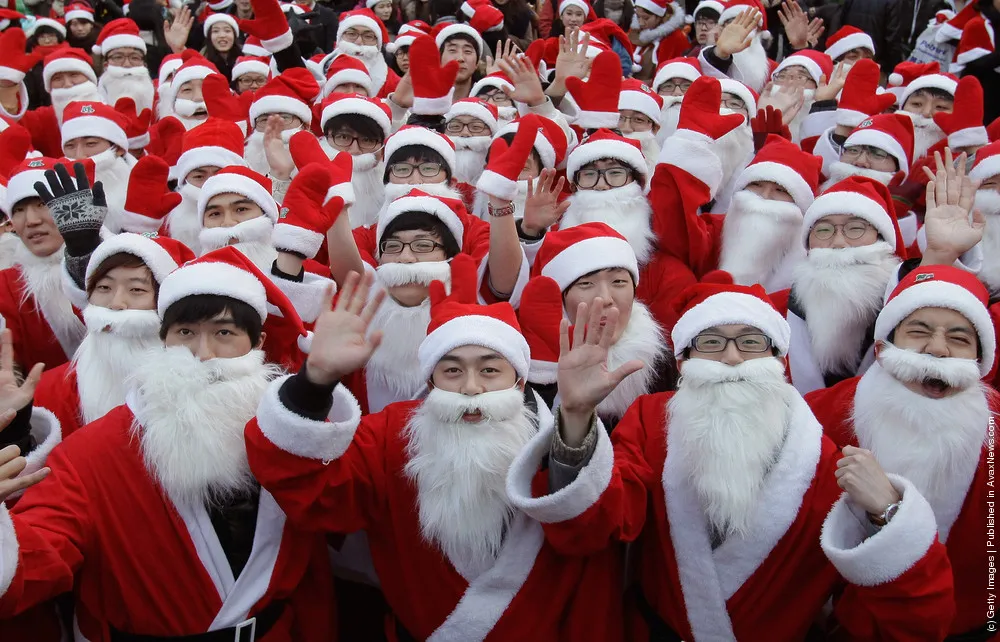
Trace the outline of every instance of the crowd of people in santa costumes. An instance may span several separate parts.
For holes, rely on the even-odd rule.
[[[167,8],[167,24],[151,28],[143,12],[100,15],[83,2],[31,19],[0,10],[0,315],[0,641],[433,641],[989,640],[997,627],[990,600],[993,457],[1000,308],[1000,120],[992,121],[1000,1],[976,0],[935,16],[928,30],[940,55],[881,67],[875,37],[847,23],[827,32],[822,15],[795,2],[635,0],[624,16],[602,2],[564,0],[544,9],[546,37],[526,41],[511,30],[514,3],[469,0],[408,22],[373,1],[342,11],[255,0]]]

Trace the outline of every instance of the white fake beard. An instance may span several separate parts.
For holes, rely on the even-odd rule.
[[[901,111],[910,117],[913,122],[914,130],[914,146],[913,155],[911,163],[925,156],[931,147],[946,137],[945,132],[939,127],[933,119],[909,112]]]
[[[352,157],[353,162],[352,185],[356,198],[356,202],[349,207],[348,214],[353,228],[372,225],[376,224],[378,214],[384,202],[384,186],[383,182],[384,164],[373,154],[365,154]]]
[[[803,89],[804,101],[802,107],[793,119],[791,123],[786,123],[792,136],[792,140],[797,144],[801,142],[800,131],[803,123],[809,115],[811,108],[815,101],[815,89]],[[771,96],[776,95],[780,93],[781,87],[777,85],[773,85],[771,89]]]
[[[101,75],[98,82],[98,88],[106,103],[113,106],[120,98],[127,97],[131,98],[135,101],[137,113],[147,108],[152,108],[156,91],[146,66],[128,68],[116,66],[108,66]]]
[[[270,273],[273,262],[277,257],[277,253],[271,241],[271,236],[274,225],[266,215],[238,223],[234,227],[222,228],[203,228],[199,234],[199,241],[203,255],[213,250],[231,245],[242,253],[266,274]]]
[[[171,91],[171,82],[159,84],[156,89],[156,119],[159,120],[171,115],[173,112],[173,95]]]
[[[488,136],[464,137],[448,137],[454,143],[456,150],[456,157],[455,178],[460,182],[467,183],[474,186],[485,168],[487,155],[492,139]]]
[[[18,236],[11,232],[0,234],[0,269],[6,269],[15,266],[15,257],[18,246],[23,246],[23,244]]]
[[[160,323],[156,310],[114,310],[89,304],[83,311],[84,321],[88,332],[74,356],[72,366],[76,372],[81,414],[85,424],[95,421],[114,408],[125,403],[126,380],[140,363],[147,351],[160,343],[158,335]]]
[[[761,36],[759,31],[754,35],[749,47],[743,51],[733,54],[729,75],[733,79],[741,82],[749,87],[759,94],[767,82],[771,73],[770,62],[765,49],[761,42]]]
[[[653,318],[647,307],[638,301],[634,301],[628,324],[619,339],[609,348],[607,366],[611,372],[631,360],[638,359],[646,363],[645,367],[625,378],[597,407],[598,414],[603,418],[620,419],[638,396],[652,392],[649,387],[656,378],[668,346],[662,330]]]
[[[869,330],[882,307],[886,285],[900,263],[888,242],[878,241],[870,245],[835,249],[827,248],[816,248],[809,251],[805,259],[796,267],[793,279],[793,293],[804,309],[814,358],[824,374],[854,374],[861,360],[860,351]]]
[[[777,460],[787,432],[793,396],[799,394],[786,382],[784,363],[780,359],[769,357],[748,360],[734,367],[716,361],[694,358],[682,362],[678,390],[668,402],[668,424],[670,447],[678,454],[677,465],[682,466],[702,503],[711,526],[724,537],[748,534],[751,520],[758,505],[758,496],[769,471]]]
[[[83,83],[70,87],[64,88],[54,88],[50,90],[50,96],[55,115],[60,125],[62,124],[64,110],[69,103],[76,101],[81,101],[104,102],[97,85],[97,84],[88,80]]]
[[[206,106],[204,102],[197,102],[186,99],[178,98],[174,99],[173,117],[180,121],[187,131],[193,129],[207,120],[207,112],[196,117],[193,115],[200,110],[205,110]]]
[[[342,39],[336,43],[336,48],[341,52],[359,60],[364,64],[372,80],[373,96],[379,93],[387,78],[388,72],[388,66],[384,58],[380,47],[373,45],[360,45],[348,42]]]
[[[802,211],[793,203],[764,199],[749,190],[744,189],[734,194],[723,224],[723,235],[719,268],[732,274],[735,284],[745,285],[762,284],[779,268],[787,253],[797,250],[804,254],[801,242]]]
[[[657,135],[650,130],[646,132],[633,132],[623,135],[626,138],[640,142],[642,153],[646,161],[648,169],[648,176],[653,176],[660,152],[660,145],[657,140]]]
[[[120,157],[113,147],[89,158],[95,163],[95,180],[101,181],[104,187],[108,208],[108,214],[104,225],[116,233],[121,231],[119,216],[124,209],[130,174],[136,161],[127,153]]]
[[[139,437],[141,449],[147,468],[176,504],[222,502],[250,492],[257,486],[248,464],[244,438],[245,425],[253,416],[269,382],[280,370],[265,364],[263,350],[253,350],[242,357],[213,359],[202,362],[186,347],[156,348],[146,353],[130,379],[129,404],[135,415],[134,433]]]
[[[588,222],[604,222],[623,236],[632,247],[640,264],[647,262],[651,257],[654,247],[655,237],[651,223],[652,210],[640,184],[634,181],[621,187],[602,191],[592,190],[578,190],[568,197],[570,205],[559,224],[561,229],[568,228]]]
[[[182,201],[168,214],[167,225],[169,236],[185,244],[197,255],[201,255],[199,237],[202,226],[202,220],[198,210],[198,200],[200,196],[201,188],[189,183],[185,183],[176,190],[182,195]]]
[[[498,124],[500,128],[512,122],[518,115],[517,107],[513,106],[498,106]]]
[[[885,471],[901,475],[909,479],[929,502],[940,519],[945,512],[956,514],[954,486],[968,477],[969,468],[978,465],[990,418],[987,388],[979,382],[978,367],[974,361],[921,355],[903,350],[888,344],[880,352],[880,363],[873,363],[858,383],[853,408],[853,422],[859,445],[872,451]],[[917,356],[920,361],[938,362],[927,368],[938,370],[958,370],[966,373],[953,378],[965,380],[969,385],[959,392],[940,399],[929,398],[908,389],[892,372],[924,369],[898,365],[896,361],[907,360]],[[943,362],[963,362],[953,368]],[[899,360],[896,353],[907,353]]]
[[[408,458],[403,472],[416,484],[421,532],[425,540],[437,546],[465,578],[470,579],[478,576],[493,565],[502,546],[504,534],[516,513],[506,494],[506,478],[509,467],[516,456],[537,431],[535,415],[524,405],[522,390],[515,388],[469,396],[434,388],[412,415],[405,429]],[[484,418],[478,424],[462,421],[463,413],[479,410]]]
[[[528,180],[516,180],[516,192],[511,201],[515,208],[513,215],[516,220],[523,219],[527,198]],[[476,189],[472,213],[479,218],[485,220],[489,220],[488,212],[489,194]]]
[[[63,289],[62,263],[64,252],[64,246],[49,256],[41,257],[32,254],[23,243],[19,242],[15,249],[14,260],[24,281],[25,289],[21,294],[20,305],[25,304],[29,298],[34,300],[37,309],[41,312],[56,336],[76,337],[75,349],[86,334],[86,328],[74,310]],[[67,354],[72,354],[72,349]]]
[[[885,172],[867,168],[860,168],[845,162],[837,161],[830,165],[829,170],[830,174],[828,179],[823,184],[821,188],[822,193],[837,183],[847,178],[855,176],[867,177],[877,181],[887,186],[895,176],[895,172]]]
[[[1000,193],[994,189],[980,189],[976,192],[974,207],[982,212],[987,222],[983,238],[981,242],[983,253],[983,264],[979,274],[980,280],[989,287],[991,294],[1000,291]]]
[[[754,143],[752,130],[747,123],[732,130],[711,144],[712,151],[718,158],[722,166],[723,176],[720,185],[719,191],[726,189],[747,166],[754,156]],[[727,108],[721,108],[719,113],[724,115],[739,113]]]
[[[656,135],[657,142],[662,146],[667,138],[676,132],[679,120],[680,108],[684,96],[662,96],[664,104],[661,110],[660,128]]]
[[[264,143],[264,132],[258,131],[254,131],[249,137],[246,142],[244,152],[244,157],[249,167],[258,173],[265,175],[269,175],[270,167],[267,158]],[[302,130],[294,129],[281,131],[281,136],[285,149],[289,149],[290,141],[291,137]]]

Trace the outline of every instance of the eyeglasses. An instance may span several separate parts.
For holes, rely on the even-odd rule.
[[[440,163],[427,162],[417,164],[405,163],[395,163],[390,166],[391,175],[397,178],[409,178],[416,169],[420,175],[425,178],[432,178],[438,175],[442,170],[442,166]]]
[[[244,90],[249,89],[256,89],[262,87],[267,81],[266,77],[255,77],[253,76],[245,75],[237,78],[237,83],[240,88]]]
[[[575,181],[578,187],[585,189],[589,189],[595,187],[602,176],[609,187],[620,187],[625,185],[631,178],[631,170],[621,167],[612,167],[604,169],[585,169],[579,170],[576,174]]]
[[[455,119],[448,122],[446,126],[447,133],[454,134],[458,134],[467,129],[471,134],[478,135],[482,135],[488,131],[487,125],[481,121],[477,120],[466,122]]]
[[[667,96],[672,95],[679,89],[682,95],[690,89],[692,82],[686,80],[678,81],[668,80],[659,86],[658,90],[658,94],[662,96]]]
[[[747,106],[743,100],[734,96],[727,96],[726,94],[722,94],[721,103],[721,107],[724,107],[733,111],[740,111],[747,115],[748,111]]]
[[[143,65],[145,61],[143,55],[139,53],[131,53],[127,54],[122,52],[113,53],[107,57],[109,64],[116,66],[126,66],[133,67]]]
[[[843,154],[847,159],[855,160],[866,154],[871,160],[878,161],[883,161],[890,157],[889,152],[879,148],[866,145],[857,145],[849,147],[844,147]]]
[[[790,83],[803,84],[814,80],[808,74],[789,70],[783,70],[774,74],[771,79],[779,83]]]
[[[730,342],[734,342],[739,352],[750,353],[763,353],[768,351],[772,345],[770,338],[763,334],[757,333],[750,333],[732,337],[715,334],[699,334],[691,341],[691,347],[698,352],[707,353],[720,353],[726,350]]]
[[[645,115],[638,115],[630,116],[620,115],[619,120],[619,129],[623,128],[626,123],[630,123],[632,131],[638,132],[651,131],[654,122]]]
[[[709,29],[715,27],[719,21],[706,18],[697,18],[695,22],[696,27],[709,28]]]
[[[287,113],[272,113],[259,116],[254,120],[254,130],[261,131],[265,129],[269,117],[273,116],[277,116],[281,119],[281,124],[287,127],[301,125],[301,119],[297,116]]]
[[[501,89],[495,89],[487,92],[480,93],[477,97],[486,102],[490,102],[498,106],[512,106],[512,101]]]
[[[432,240],[428,239],[418,239],[407,243],[394,239],[389,239],[381,242],[379,247],[382,254],[386,254],[393,255],[402,253],[405,247],[409,247],[414,254],[427,254],[432,252],[439,248],[444,249],[443,245]]]
[[[404,59],[408,58],[408,51],[409,47],[404,47],[397,49],[394,55],[397,60]]]
[[[357,142],[359,148],[362,152],[369,153],[373,152],[380,148],[382,144],[381,139],[362,136],[357,136],[344,132],[337,132],[330,138],[334,146],[342,150],[346,150],[353,144]]]
[[[363,45],[374,45],[378,44],[378,38],[373,32],[369,31],[360,32],[352,29],[347,29],[342,35],[343,39],[349,42],[356,43],[360,40]]]
[[[857,240],[863,237],[869,230],[873,229],[869,223],[860,219],[853,219],[844,224],[835,224],[823,222],[815,224],[811,231],[812,236],[818,240],[829,240],[833,238],[838,229],[842,230],[844,236],[850,240]]]

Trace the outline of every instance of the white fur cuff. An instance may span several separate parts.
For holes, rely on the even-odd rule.
[[[163,223],[163,219],[158,219],[127,211],[128,210],[121,210],[118,217],[121,229],[120,231],[141,234],[158,232]]]
[[[53,413],[42,407],[35,406],[32,410],[30,434],[34,437],[37,447],[25,456],[27,463],[25,469],[17,476],[22,477],[36,472],[45,466],[48,456],[62,440],[60,421]]]
[[[341,457],[350,445],[361,419],[359,403],[343,385],[338,385],[333,392],[333,405],[326,421],[317,421],[303,417],[291,411],[281,403],[278,392],[290,374],[272,381],[258,407],[257,422],[261,431],[276,447],[300,457],[328,462]]]
[[[678,167],[700,181],[708,187],[713,198],[720,186],[723,176],[722,163],[712,150],[711,141],[707,136],[686,130],[679,130],[665,141],[658,162]]]
[[[894,581],[924,557],[937,536],[937,525],[933,511],[926,500],[909,481],[900,476],[888,474],[890,481],[903,498],[898,511],[881,531],[866,539],[866,527],[862,520],[867,518],[852,511],[846,493],[839,498],[824,522],[821,537],[822,548],[839,573],[848,581],[859,586],[875,586]]]
[[[412,114],[425,115],[444,115],[450,109],[454,92],[453,86],[446,95],[438,97],[425,97],[415,96],[411,110]]]
[[[307,258],[314,258],[320,248],[325,237],[322,233],[293,225],[279,222],[274,228],[272,234],[272,243],[276,249],[300,253]]]
[[[559,420],[557,412],[555,421],[540,431],[517,456],[509,471],[507,481],[507,493],[514,506],[541,523],[553,523],[571,520],[579,516],[596,503],[608,487],[612,475],[614,459],[613,449],[605,428],[600,419],[595,416],[597,443],[591,459],[572,483],[557,492],[536,498],[532,496],[531,484],[543,458],[549,453],[555,431],[558,427]]]
[[[294,40],[293,35],[290,29],[288,29],[282,34],[274,38],[261,41],[262,47],[272,54],[279,52],[291,46]]]
[[[0,596],[4,595],[10,587],[17,570],[19,552],[19,548],[15,530],[6,505],[0,502]]]
[[[331,279],[313,273],[305,272],[302,283],[280,278],[274,278],[273,281],[288,298],[302,321],[306,323],[313,323],[322,312],[323,295],[327,286],[332,284],[336,292],[336,283]]]
[[[504,200],[511,201],[517,195],[518,185],[516,180],[512,180],[493,171],[486,169],[481,175],[476,184],[477,189],[491,196]]]
[[[953,132],[948,137],[948,144],[952,149],[975,146],[984,146],[990,143],[988,132],[984,126],[977,126],[963,129]]]
[[[330,187],[325,196],[323,204],[326,205],[332,198],[339,197],[344,201],[344,207],[348,207],[352,205],[356,202],[356,196],[351,182],[347,181],[342,183],[337,184]]]

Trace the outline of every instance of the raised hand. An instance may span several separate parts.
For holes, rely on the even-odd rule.
[[[965,127],[967,123],[979,123],[983,121],[985,108],[983,88],[979,80],[973,76],[964,76],[958,83],[954,96],[954,111],[947,113],[942,112],[934,115],[934,122],[949,136]],[[985,134],[981,140],[987,140]],[[972,147],[978,148],[979,144]]]
[[[765,87],[758,102],[758,110],[770,107],[778,111],[782,118],[782,122],[786,124],[792,122],[801,109],[804,103],[804,88],[791,85],[778,86],[777,92],[772,90],[773,84],[769,83]]]
[[[180,9],[175,11],[173,17],[172,21],[164,21],[164,38],[173,53],[182,53],[186,47],[189,34],[194,24],[195,20],[188,5],[183,5]]]
[[[506,74],[514,86],[514,90],[510,91],[506,86],[501,87],[504,92],[511,100],[533,106],[541,105],[545,100],[545,94],[538,74],[531,60],[525,54],[515,53],[498,60],[498,68]]]
[[[816,47],[826,29],[823,18],[812,18],[809,24],[807,38],[808,47]]]
[[[701,76],[695,80],[683,98],[678,121],[678,130],[687,130],[696,132],[712,140],[718,140],[729,132],[743,124],[745,118],[739,114],[731,114],[723,115],[719,113],[721,102],[721,84],[717,79],[707,76]]]
[[[237,19],[240,31],[257,37],[261,39],[263,47],[273,54],[291,46],[294,40],[291,28],[278,0],[251,0],[254,16],[252,20]]]
[[[209,117],[219,118],[240,124],[248,121],[249,107],[254,92],[245,92],[239,95],[233,93],[226,78],[220,74],[210,74],[203,80],[202,91],[203,97]]]
[[[857,447],[847,446],[842,450],[843,456],[838,462],[835,474],[839,487],[846,492],[852,502],[871,515],[880,515],[892,504],[898,502],[902,499],[871,452]]]
[[[326,164],[315,163],[302,168],[292,181],[283,200],[278,222],[272,234],[272,242],[279,251],[294,252],[306,258],[314,258],[334,221],[326,219],[323,205],[331,183],[330,172]],[[340,205],[335,211],[338,215],[343,205],[342,198]]]
[[[514,56],[521,52],[516,45],[510,38],[506,40],[497,42],[495,52],[495,56],[488,53],[486,57],[486,74],[488,75],[502,70],[499,64],[500,61]]]
[[[75,184],[64,164],[56,165],[55,171],[47,170],[44,174],[47,184],[40,181],[33,184],[39,196],[47,205],[60,233],[65,237],[67,233],[90,232],[99,231],[107,214],[107,204],[102,184],[98,181],[91,187],[83,163],[77,162],[73,165],[75,176]]]
[[[14,352],[12,344],[12,335],[10,329],[4,329],[0,334],[0,414],[10,411],[15,413],[25,407],[32,401],[36,387],[45,368],[45,364],[35,364],[20,385],[14,370]]]
[[[750,46],[755,31],[758,27],[758,22],[761,15],[759,10],[751,8],[742,12],[723,27],[716,41],[714,52],[721,58],[726,59],[736,53],[742,52]]]
[[[528,179],[528,190],[521,227],[522,231],[529,236],[536,237],[559,221],[569,207],[569,199],[559,202],[559,197],[563,190],[566,182],[565,177],[560,177],[556,180],[557,173],[555,169],[548,168],[542,170],[537,179]]]
[[[986,222],[984,215],[978,210],[973,211],[975,197],[980,181],[971,179],[966,174],[966,157],[964,153],[959,156],[957,166],[953,160],[950,148],[945,148],[944,160],[939,152],[934,152],[936,173],[923,166],[923,171],[929,180],[926,190],[926,209],[924,225],[927,241],[927,247],[923,254],[922,265],[950,264],[981,241],[985,230]]]
[[[288,180],[295,166],[289,151],[284,142],[282,135],[283,131],[281,117],[277,114],[271,114],[266,122],[264,136],[264,143],[265,157],[268,163],[270,176],[282,180]]]
[[[809,27],[809,21],[807,15],[795,0],[790,1],[786,0],[779,9],[778,16],[783,26],[790,45],[795,49],[803,49],[808,45]]]
[[[590,34],[574,27],[568,34],[559,37],[559,53],[557,57],[553,84],[558,83],[565,83],[566,79],[571,77],[584,78],[590,73],[591,60],[586,55],[590,40]]]
[[[532,113],[521,120],[516,134],[510,146],[502,137],[498,137],[491,143],[488,166],[477,182],[477,189],[488,194],[492,197],[509,203],[517,193],[517,184],[519,175],[523,170],[531,153],[540,125],[539,117]]]
[[[369,336],[368,331],[371,320],[386,296],[385,290],[379,289],[369,302],[369,294],[374,282],[374,272],[368,272],[362,277],[352,271],[345,280],[335,306],[331,307],[333,291],[331,286],[324,294],[323,312],[315,323],[311,351],[306,362],[307,375],[310,381],[319,385],[330,385],[364,366],[382,341],[382,331],[375,331]]]
[[[836,65],[831,78],[827,79],[825,76],[821,76],[820,81],[814,95],[815,101],[835,100],[847,82],[850,66],[842,62]]]
[[[454,89],[454,83],[459,71],[459,63],[453,60],[442,65],[439,52],[434,40],[429,36],[418,36],[409,49],[410,77],[413,87],[414,100],[412,110],[414,114],[431,115],[443,115],[449,108]]]
[[[166,217],[182,200],[181,194],[169,190],[169,165],[159,157],[154,155],[148,155],[140,158],[129,177],[124,208],[121,218],[122,230],[137,233],[155,232],[160,229]]]
[[[18,477],[27,465],[27,460],[21,456],[19,448],[15,445],[10,445],[0,450],[0,503],[8,498],[40,482],[51,472],[51,468],[45,467],[28,475]],[[0,415],[0,432],[14,419],[14,413],[8,411]]]

